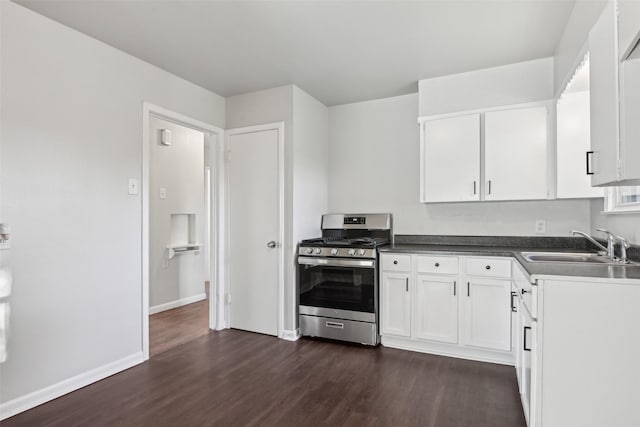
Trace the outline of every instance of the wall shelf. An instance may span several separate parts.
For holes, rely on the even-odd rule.
[[[166,247],[168,250],[168,258],[171,259],[176,255],[181,254],[200,251],[203,245],[204,244],[197,243],[193,244],[173,245],[167,245]]]

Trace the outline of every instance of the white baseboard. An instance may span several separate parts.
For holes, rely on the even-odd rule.
[[[295,330],[284,330],[279,337],[281,339],[291,341],[297,341],[301,336],[300,330],[299,328]]]
[[[143,353],[139,352],[129,356],[80,374],[34,392],[28,394],[0,404],[0,421],[10,417],[79,389],[117,373],[139,364],[143,362]]]
[[[206,299],[206,293],[202,293],[193,296],[176,300],[166,303],[153,306],[149,308],[149,313],[150,315],[189,304],[200,301]]]
[[[381,336],[381,344],[386,347],[396,348],[398,349],[444,356],[506,365],[514,366],[515,362],[513,354],[509,352],[486,350],[476,348],[460,346],[456,344],[450,344],[415,340],[407,338],[387,336]]]

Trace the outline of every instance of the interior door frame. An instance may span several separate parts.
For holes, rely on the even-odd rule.
[[[225,154],[229,152],[229,137],[235,135],[272,130],[278,130],[278,159],[279,227],[277,248],[279,249],[278,282],[278,325],[277,336],[282,339],[285,335],[284,324],[284,314],[285,306],[284,299],[285,257],[285,149],[284,121],[271,123],[230,129],[225,131],[224,145]],[[229,298],[230,292],[230,278],[226,274],[224,282],[224,291],[220,294],[225,294],[224,303],[222,309],[225,313],[225,328],[230,328]],[[230,187],[228,169],[225,167],[225,213],[228,217],[230,205],[229,201]],[[229,253],[230,249],[229,244],[231,238],[225,239],[225,252]],[[225,271],[230,271],[230,261],[227,256],[225,260]],[[229,223],[225,221],[225,235],[230,237]],[[225,156],[225,164],[227,160],[227,156]]]
[[[148,102],[143,102],[142,179],[141,185],[142,213],[142,269],[141,273],[142,283],[142,334],[141,341],[144,361],[149,359],[149,245],[150,229],[149,225],[150,177],[150,143],[149,123],[152,116],[203,132],[205,136],[205,143],[209,140],[209,164],[212,168],[209,199],[211,203],[211,211],[214,218],[207,218],[211,225],[208,238],[210,242],[208,263],[213,273],[209,286],[209,328],[218,330],[224,328],[224,323],[220,321],[222,313],[219,312],[219,294],[213,291],[219,289],[224,280],[223,254],[220,248],[224,247],[224,208],[223,203],[224,185],[224,129],[212,125]]]

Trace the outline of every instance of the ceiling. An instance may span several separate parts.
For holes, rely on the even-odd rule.
[[[417,80],[427,78],[552,56],[576,0],[372,1],[142,1],[15,0],[20,4],[157,66],[225,97],[292,83],[297,85],[328,106],[417,92]]]

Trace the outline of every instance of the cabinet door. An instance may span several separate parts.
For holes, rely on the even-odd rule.
[[[564,93],[557,104],[557,198],[577,198],[604,197],[604,192],[602,188],[591,186],[591,177],[587,173],[587,153],[590,149],[590,122],[589,91]]]
[[[458,288],[457,277],[437,276],[418,275],[415,286],[413,311],[414,315],[412,324],[414,337],[436,341],[454,343],[458,343]]]
[[[589,33],[590,106],[590,117],[591,151],[593,151],[592,166],[593,174],[591,178],[592,185],[600,185],[615,182],[618,178],[618,167],[617,163],[619,138],[619,107],[618,96],[619,92],[618,79],[618,54],[616,14],[614,2],[608,1],[600,17]]]
[[[485,200],[512,200],[543,199],[547,198],[547,141],[548,137],[547,116],[548,112],[546,107],[522,108],[490,112],[485,114]]]
[[[533,411],[533,394],[535,389],[533,385],[535,378],[533,374],[533,362],[536,349],[537,334],[537,323],[532,320],[524,306],[522,306],[520,316],[520,342],[516,344],[520,355],[519,366],[520,374],[521,398],[523,405],[524,414],[528,425],[532,425],[532,414],[536,411]]]
[[[423,123],[422,160],[422,187],[421,202],[446,202],[479,200],[480,188],[480,116],[476,114],[428,121]]]
[[[468,279],[465,290],[465,311],[464,315],[465,323],[465,345],[505,351],[511,351],[511,314],[510,303],[511,281],[505,280],[483,279]]]
[[[381,317],[381,335],[392,335],[410,337],[410,316],[411,312],[410,301],[410,274],[390,273],[383,272],[381,275],[381,297],[380,301]]]
[[[511,297],[511,338],[512,350],[514,357],[514,364],[515,366],[519,392],[522,393],[523,389],[523,385],[521,368],[522,364],[522,353],[519,346],[521,334],[520,328],[521,320],[520,322],[521,311],[519,294],[516,286],[512,284]]]

